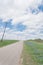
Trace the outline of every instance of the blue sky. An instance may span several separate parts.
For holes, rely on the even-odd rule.
[[[12,19],[10,19],[6,22],[3,22],[3,20],[0,20],[0,27],[3,27],[4,28],[7,23],[6,29],[7,28],[12,29],[13,30],[22,32],[23,31],[26,29],[26,25],[24,25],[21,23],[17,23],[13,25],[12,24]]]
[[[43,0],[0,0],[0,39],[1,39],[4,29],[6,22],[7,24],[6,30],[5,34],[4,39],[23,39],[21,40],[28,39],[32,39],[39,38],[43,39]]]

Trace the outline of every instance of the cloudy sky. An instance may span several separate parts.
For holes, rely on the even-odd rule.
[[[0,40],[2,37],[3,33],[6,23],[7,23],[6,31],[4,37],[4,39],[23,39],[21,40],[28,39],[32,39],[39,38],[43,39],[43,0],[0,0]]]

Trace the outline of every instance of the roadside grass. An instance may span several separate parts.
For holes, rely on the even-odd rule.
[[[12,44],[16,42],[18,42],[18,40],[4,40],[1,42],[0,40],[0,47],[6,46],[7,45]]]
[[[23,65],[43,65],[43,42],[30,41],[26,41],[24,42],[23,55]]]

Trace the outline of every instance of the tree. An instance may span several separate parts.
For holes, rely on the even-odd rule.
[[[7,24],[7,22],[5,22],[5,25],[2,37],[1,42],[3,41],[4,35],[6,30]]]

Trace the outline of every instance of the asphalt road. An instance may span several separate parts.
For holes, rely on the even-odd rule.
[[[0,65],[19,65],[19,63],[22,51],[23,47],[23,41],[21,41],[16,43],[3,47],[4,48],[0,48]]]

